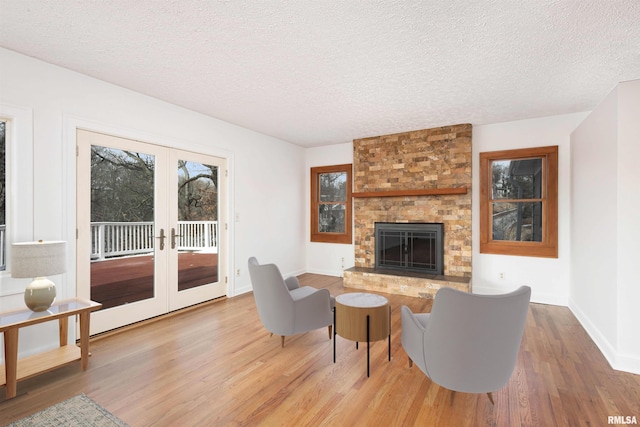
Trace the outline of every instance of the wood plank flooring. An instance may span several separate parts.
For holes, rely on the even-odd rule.
[[[392,306],[392,361],[387,361],[387,341],[379,341],[371,344],[371,377],[366,378],[366,344],[356,350],[354,342],[337,337],[337,363],[332,363],[332,343],[327,337],[326,328],[288,338],[281,349],[279,336],[270,337],[259,321],[252,294],[206,304],[198,308],[92,341],[89,369],[83,373],[78,364],[72,364],[18,384],[18,397],[0,403],[0,426],[83,392],[132,426],[526,426],[602,426],[608,424],[608,416],[635,416],[640,423],[640,376],[612,370],[568,308],[531,303],[524,338],[515,371],[507,387],[494,393],[495,405],[491,405],[486,395],[452,393],[433,384],[417,367],[409,368],[400,340],[400,305],[408,305],[413,311],[428,312],[432,301],[395,295],[386,295]],[[352,291],[342,287],[342,279],[310,274],[300,276],[302,284],[328,288],[333,295]],[[0,399],[4,399],[4,389],[0,389]]]

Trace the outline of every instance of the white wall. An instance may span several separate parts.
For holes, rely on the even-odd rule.
[[[616,266],[617,250],[616,237],[617,231],[617,192],[617,91],[613,90],[580,125],[571,135],[572,191],[571,195],[572,213],[571,220],[572,230],[571,234],[572,256],[571,300],[570,304],[573,310],[590,331],[596,331],[597,341],[615,343],[617,326],[617,303],[616,299],[618,278]]]
[[[334,276],[342,276],[342,270],[355,266],[355,254],[353,244],[338,244],[310,242],[310,171],[311,167],[336,165],[353,163],[353,143],[348,143],[312,148],[306,150],[305,192],[306,208],[305,223],[306,261],[307,271],[311,273],[322,274]]]
[[[16,144],[32,147],[32,156],[25,158],[23,150],[11,181],[22,183],[18,194],[12,194],[10,202],[18,212],[25,211],[26,231],[16,239],[62,239],[70,242],[68,272],[57,280],[59,298],[75,296],[75,156],[73,123],[81,123],[97,130],[107,129],[126,137],[133,136],[149,142],[228,158],[230,182],[228,190],[230,204],[228,210],[230,240],[228,268],[229,274],[229,294],[234,295],[251,289],[246,263],[248,257],[254,255],[265,261],[277,263],[285,274],[305,271],[305,214],[307,210],[306,185],[302,177],[305,172],[305,150],[300,147],[215,119],[58,67],[0,48],[0,112],[7,110],[31,113],[30,131],[22,134]],[[20,293],[25,285],[3,274],[0,284],[0,306],[2,310],[22,305]],[[51,331],[35,327],[33,333],[20,334],[21,353],[32,352],[48,336],[56,336],[54,324]],[[33,166],[33,178],[27,171]],[[239,267],[240,277],[234,274]]]
[[[569,306],[614,368],[640,373],[640,341],[638,335],[640,316],[636,306],[640,296],[640,280],[637,267],[640,256],[640,214],[640,200],[638,196],[640,141],[640,80],[619,84],[581,124],[571,136],[572,176],[572,261],[571,298]]]
[[[532,301],[536,302],[563,305],[568,305],[570,272],[570,174],[569,135],[585,117],[587,113],[570,114],[473,127],[473,137],[472,224],[473,253],[472,280],[473,291],[480,293],[498,293],[512,290],[522,285],[529,285],[532,289]],[[479,172],[478,167],[479,153],[500,150],[526,148],[553,145],[559,146],[559,201],[558,211],[559,233],[559,254],[558,259],[485,254],[479,253]],[[504,278],[499,278],[502,272]]]
[[[640,258],[640,167],[638,166],[640,158],[640,80],[636,80],[619,84],[618,135],[618,206],[619,210],[618,223],[618,315],[618,335],[616,367],[640,374],[640,310],[636,309],[640,298],[640,269],[638,265]]]

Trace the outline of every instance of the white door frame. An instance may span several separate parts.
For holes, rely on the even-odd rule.
[[[63,206],[66,207],[63,216],[68,219],[63,225],[63,233],[70,243],[76,241],[76,184],[76,129],[83,129],[129,139],[144,141],[151,141],[157,145],[201,153],[225,159],[227,163],[225,187],[220,189],[226,193],[226,206],[221,213],[227,219],[225,226],[226,256],[219,260],[220,278],[225,280],[227,296],[232,297],[236,294],[234,275],[227,273],[233,271],[234,255],[234,223],[227,218],[233,218],[234,204],[234,156],[233,152],[213,146],[209,143],[188,141],[173,137],[169,137],[150,132],[135,130],[101,122],[74,115],[63,113],[63,124],[62,128],[64,145],[63,160],[64,175],[63,184],[66,191],[63,192]],[[59,290],[59,298],[69,298],[77,296],[78,279],[74,273],[76,269],[71,265]],[[76,259],[77,249],[75,244],[69,244],[68,249],[68,256],[71,261]]]

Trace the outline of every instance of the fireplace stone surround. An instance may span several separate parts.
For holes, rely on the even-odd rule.
[[[427,298],[431,298],[440,287],[448,286],[467,291],[471,291],[471,207],[472,127],[469,123],[354,140],[353,181],[355,266],[344,271],[344,287],[392,293]],[[375,222],[398,223],[444,223],[444,270],[442,275],[381,269],[375,269]]]

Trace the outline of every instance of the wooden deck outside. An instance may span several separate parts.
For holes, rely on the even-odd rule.
[[[91,300],[102,303],[104,309],[153,297],[153,256],[134,256],[111,259],[92,263],[91,268]],[[210,253],[199,253],[185,252],[178,255],[179,272],[178,277],[178,287],[180,291],[213,282],[217,281],[218,275],[218,255]]]

